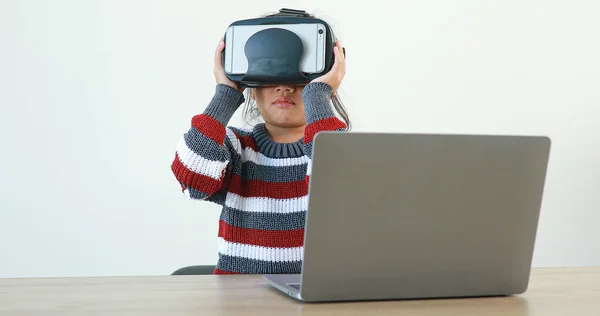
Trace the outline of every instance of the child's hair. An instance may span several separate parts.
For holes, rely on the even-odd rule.
[[[247,124],[251,125],[250,122],[261,117],[258,109],[254,101],[251,96],[251,91],[248,89],[246,89],[245,102],[243,113],[243,117]],[[347,130],[351,130],[351,122],[347,111],[342,101],[339,96],[339,93],[335,92],[337,93],[332,97],[332,101],[334,108],[337,113],[346,124],[347,126]],[[273,17],[285,15],[281,13],[269,13],[260,17]],[[316,16],[307,13],[306,16],[312,18]]]

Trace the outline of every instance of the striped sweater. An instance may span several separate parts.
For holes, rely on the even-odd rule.
[[[329,99],[333,89],[327,84],[314,82],[305,86],[302,95],[305,106],[306,127],[303,139],[293,143],[277,143],[272,140],[263,122],[250,129],[235,128],[228,125],[230,119],[244,101],[243,93],[225,85],[217,85],[215,94],[204,112],[193,117],[190,128],[179,141],[171,168],[183,191],[189,198],[214,202],[222,206],[219,224],[217,248],[218,258],[215,274],[226,274],[299,273],[302,265],[304,232],[313,137],[319,131],[346,130],[346,124],[335,116]]]

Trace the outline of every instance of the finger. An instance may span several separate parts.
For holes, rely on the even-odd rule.
[[[218,44],[215,50],[215,59],[217,58],[221,58],[221,54],[223,50],[224,46],[224,42],[222,39]]]
[[[345,71],[345,65],[343,57],[340,56],[343,55],[343,54],[337,45],[336,47],[335,45],[334,50],[335,60],[332,68],[337,72],[341,72]]]
[[[222,37],[219,43],[216,48],[215,52],[214,61],[214,65],[216,68],[222,66],[222,53],[224,46],[224,42]]]
[[[340,42],[338,50],[339,60],[342,76],[344,76],[346,72],[346,62],[342,44]]]
[[[332,67],[330,71],[331,72],[336,72],[339,67],[339,64],[337,54],[338,56],[337,46],[335,46],[333,47],[334,61]]]
[[[336,61],[340,60],[339,61],[339,62],[345,64],[345,57],[343,51],[343,47],[340,41],[338,41],[336,46],[338,49],[338,51],[336,57]]]

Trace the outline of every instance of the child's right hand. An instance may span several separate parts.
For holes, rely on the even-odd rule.
[[[225,46],[225,43],[222,37],[217,47],[215,52],[214,63],[214,73],[217,84],[224,84],[230,86],[239,91],[242,92],[244,91],[244,88],[240,88],[236,83],[232,81],[227,77],[223,67],[222,60],[222,53]]]

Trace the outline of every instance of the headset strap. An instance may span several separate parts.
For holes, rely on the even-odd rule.
[[[305,17],[309,17],[310,15],[304,10],[300,10],[285,8],[283,8],[279,10],[279,14],[276,15],[279,16],[290,16]]]

